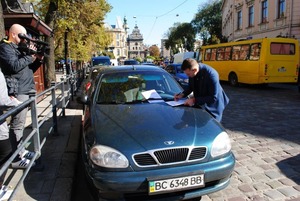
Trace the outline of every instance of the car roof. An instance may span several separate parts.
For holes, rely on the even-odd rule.
[[[112,72],[129,71],[137,71],[135,70],[142,71],[159,71],[163,72],[163,70],[157,66],[141,65],[122,65],[118,66],[102,67],[101,70],[103,72]]]

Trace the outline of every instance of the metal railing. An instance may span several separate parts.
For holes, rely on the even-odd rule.
[[[39,159],[41,156],[41,151],[46,141],[48,134],[52,133],[59,136],[57,123],[58,121],[58,116],[65,117],[65,108],[69,105],[70,99],[72,100],[77,90],[79,80],[80,82],[80,77],[77,72],[66,76],[61,77],[61,82],[57,83],[53,82],[50,88],[36,95],[35,91],[29,94],[29,99],[21,104],[8,110],[2,115],[0,117],[0,125],[4,122],[10,117],[17,114],[25,108],[29,106],[31,114],[31,131],[18,147],[18,148],[11,156],[2,166],[0,170],[0,177],[10,168],[10,165],[19,152],[29,144],[32,143],[33,147],[34,155],[30,162],[28,167],[24,170],[22,175],[17,182],[8,200],[10,201],[14,197],[20,186],[22,184],[28,173],[35,163],[35,167],[41,166],[41,163]],[[52,117],[52,124],[49,129],[48,132],[41,141],[40,129],[43,124]],[[38,108],[38,104],[43,102],[43,100],[36,102],[40,99],[50,98],[50,104],[43,109],[42,113],[48,112],[44,115],[39,115]],[[4,185],[8,183],[12,179],[13,175],[7,176],[6,177],[3,183]],[[13,174],[13,170],[11,174]]]

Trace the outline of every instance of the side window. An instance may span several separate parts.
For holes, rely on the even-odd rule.
[[[237,46],[233,46],[232,51],[232,60],[235,60],[233,61],[238,60],[239,60],[240,51],[241,47],[240,45],[235,45]]]
[[[260,43],[256,43],[251,45],[250,54],[250,60],[254,60],[255,61],[259,60],[260,56],[261,43],[260,45]]]
[[[229,61],[227,60],[231,60],[231,47],[226,47],[225,50],[225,56],[224,60]]]
[[[249,45],[248,44],[246,45],[242,45],[241,48],[240,56],[240,60],[248,60],[249,50]]]
[[[206,49],[205,52],[204,60],[207,61],[209,61],[211,57],[211,49]]]
[[[223,47],[219,48],[218,47],[217,54],[217,60],[219,61],[223,61],[225,58],[225,48]]]
[[[216,48],[214,49],[212,49],[211,59],[209,60],[214,61],[216,60],[216,56],[217,50]]]

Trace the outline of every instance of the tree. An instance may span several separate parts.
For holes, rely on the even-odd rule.
[[[202,8],[199,8],[198,12],[195,16],[191,23],[196,31],[196,33],[200,35],[200,36],[203,40],[203,44],[217,44],[215,43],[226,42],[223,40],[225,40],[223,36],[222,35],[222,15],[221,11],[222,1],[220,0],[215,0],[210,3],[207,3],[202,6]]]
[[[168,37],[168,38],[165,43],[166,48],[172,50],[173,54],[175,54],[179,52],[179,48],[181,48],[185,50],[186,51],[192,51],[194,50],[195,34],[196,33],[194,29],[190,23],[175,23],[174,26],[169,29],[169,33],[167,33]]]
[[[82,62],[90,60],[91,57],[94,53],[103,52],[111,41],[110,35],[105,30],[103,24],[104,16],[110,11],[111,7],[105,0],[91,0],[87,1],[73,0],[40,0],[36,5],[36,9],[41,17],[49,27],[53,29],[53,36],[46,39],[49,42],[51,50],[49,60],[47,63],[48,69],[47,67],[45,78],[49,81],[53,79],[53,74],[55,77],[55,60],[60,60],[65,58],[65,45],[67,44],[69,51],[67,57],[73,60]]]
[[[153,45],[149,47],[149,52],[150,56],[156,57],[156,58],[160,56],[160,51],[158,47],[156,46],[158,45]]]

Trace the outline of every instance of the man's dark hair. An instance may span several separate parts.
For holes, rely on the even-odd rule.
[[[181,66],[181,70],[184,71],[188,69],[193,69],[191,68],[195,65],[199,65],[198,64],[196,60],[191,58],[188,58],[184,60]]]

